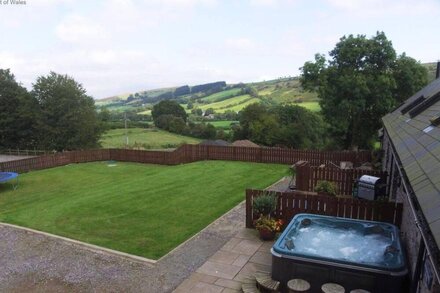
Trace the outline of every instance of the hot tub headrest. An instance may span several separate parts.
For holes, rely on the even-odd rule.
[[[312,221],[308,218],[306,218],[301,221],[301,225],[302,227],[306,227],[310,226]]]
[[[366,227],[365,230],[364,235],[377,234],[384,234],[385,230],[380,226],[378,225],[374,225],[372,226]]]
[[[290,250],[294,249],[295,247],[293,240],[291,238],[287,238],[289,239],[286,239],[285,243],[285,247]]]

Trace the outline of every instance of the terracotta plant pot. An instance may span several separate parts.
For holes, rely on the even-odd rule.
[[[276,234],[275,231],[272,231],[268,229],[260,229],[259,231],[260,237],[262,240],[267,241],[272,240],[274,239]]]

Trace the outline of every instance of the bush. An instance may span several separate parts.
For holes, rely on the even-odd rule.
[[[316,186],[315,187],[315,191],[325,193],[332,196],[336,196],[337,194],[337,188],[335,184],[335,183],[328,181],[322,180],[324,181],[318,181]]]
[[[253,210],[254,214],[262,215],[264,216],[268,216],[275,211],[277,203],[276,198],[276,196],[271,193],[267,192],[259,196],[254,198],[253,201]]]

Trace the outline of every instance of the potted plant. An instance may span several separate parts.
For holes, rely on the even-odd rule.
[[[272,218],[271,217],[276,208],[277,203],[276,196],[269,192],[266,192],[261,195],[253,199],[253,211],[254,215],[259,215],[259,217],[254,223],[255,228],[259,231],[260,238],[264,240],[273,240],[277,232],[280,231],[282,223],[280,220],[278,221]]]
[[[337,194],[337,188],[335,184],[335,183],[329,181],[323,180],[322,181],[318,181],[316,187],[315,185],[315,190],[319,195],[323,195],[336,196]]]
[[[271,218],[267,216],[261,216],[260,218],[255,221],[255,228],[259,231],[260,237],[263,240],[273,240],[275,237],[277,232],[280,232],[283,224],[283,220],[276,220]]]

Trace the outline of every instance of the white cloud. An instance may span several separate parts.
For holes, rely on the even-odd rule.
[[[27,0],[27,5],[38,6],[48,8],[46,7],[51,7],[62,4],[72,4],[76,1],[74,0]]]
[[[225,40],[226,47],[230,49],[236,50],[245,51],[251,50],[256,48],[256,45],[253,40],[252,40],[248,38],[242,37],[240,38],[232,38]]]
[[[398,15],[402,16],[427,15],[434,15],[440,13],[440,2],[433,0],[349,0],[351,1],[343,0],[326,0],[330,5],[338,9],[363,17],[370,17]]]
[[[108,35],[107,31],[105,30],[103,26],[88,19],[79,15],[69,15],[57,26],[55,30],[58,37],[62,40],[66,42],[73,43],[82,43],[92,41],[97,41],[105,39]]]
[[[278,0],[249,0],[251,5],[254,6],[273,6],[278,4]]]
[[[192,7],[197,5],[210,6],[214,6],[218,4],[218,0],[155,0],[151,1],[151,0],[148,2],[154,2],[159,3],[163,5],[177,7],[175,6],[182,7]]]
[[[24,64],[24,59],[20,58],[14,54],[7,52],[1,52],[0,50],[0,68],[13,68],[20,64]]]

